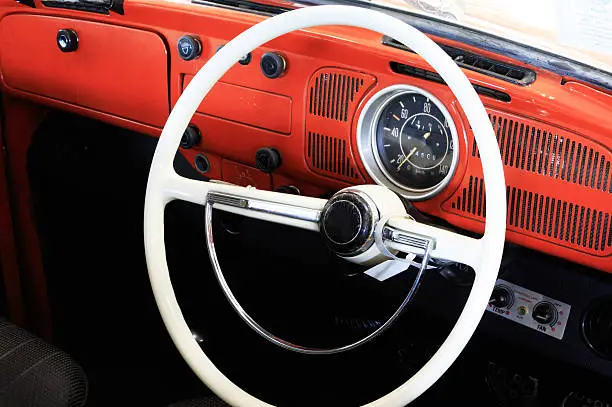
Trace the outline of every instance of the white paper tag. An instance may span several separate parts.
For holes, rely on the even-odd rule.
[[[411,262],[415,259],[416,255],[410,254],[405,259],[407,262],[404,261],[392,260],[388,260],[377,265],[367,270],[365,274],[378,280],[379,281],[384,281],[408,269],[409,265],[408,261]]]

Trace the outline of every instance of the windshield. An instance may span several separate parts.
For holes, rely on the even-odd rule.
[[[373,3],[449,21],[528,45],[593,66],[612,73],[612,0],[389,0],[369,0]]]

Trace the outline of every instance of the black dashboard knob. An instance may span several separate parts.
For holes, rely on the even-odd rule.
[[[497,308],[503,309],[504,308],[508,308],[512,306],[514,302],[514,295],[512,291],[507,287],[502,285],[497,285],[494,289],[490,298],[489,303],[490,304]]]
[[[179,55],[183,60],[189,61],[198,58],[201,54],[202,50],[202,46],[201,41],[197,37],[190,35],[183,35],[178,41],[177,47]]]
[[[76,51],[78,48],[78,41],[79,43],[77,32],[71,29],[59,29],[57,36],[57,44],[60,50],[67,53]]]
[[[197,145],[201,143],[201,134],[198,128],[193,125],[189,125],[185,130],[181,139],[180,147],[186,149],[190,149]]]
[[[278,150],[273,148],[265,147],[259,149],[256,153],[256,167],[260,170],[266,173],[270,173],[277,169],[281,164],[281,156]]]
[[[284,74],[286,69],[286,62],[283,56],[275,52],[267,52],[262,56],[260,64],[261,69],[264,75],[269,78],[272,79],[278,78]]]
[[[535,305],[532,311],[532,318],[540,324],[545,325],[553,325],[557,322],[558,318],[558,312],[556,307],[552,303],[545,301],[541,301]]]

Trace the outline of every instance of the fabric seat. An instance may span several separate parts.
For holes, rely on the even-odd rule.
[[[81,367],[65,353],[4,319],[0,319],[0,407],[83,407],[87,401],[88,386],[87,378]]]

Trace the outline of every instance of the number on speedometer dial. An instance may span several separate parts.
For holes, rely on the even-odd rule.
[[[379,162],[387,177],[398,186],[415,191],[425,191],[437,187],[446,180],[453,165],[454,149],[453,137],[447,117],[438,104],[427,96],[416,92],[404,92],[391,97],[383,107],[380,113],[376,130],[375,148]]]

